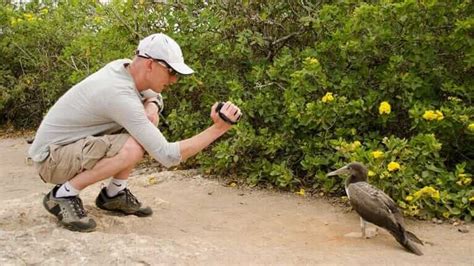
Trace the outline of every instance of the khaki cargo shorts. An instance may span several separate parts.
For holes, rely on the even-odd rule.
[[[50,145],[50,153],[46,160],[40,163],[35,163],[36,168],[43,181],[47,183],[60,184],[64,183],[83,171],[91,169],[95,166],[97,162],[103,158],[107,158],[115,156],[121,149],[130,136],[131,135],[125,133],[125,134],[106,135],[96,137],[92,136],[82,139],[70,144],[62,146],[54,144]]]

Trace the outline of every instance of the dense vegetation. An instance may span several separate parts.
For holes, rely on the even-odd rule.
[[[320,190],[335,195],[343,195],[341,178],[326,178],[325,173],[351,161],[361,161],[369,167],[370,182],[381,188],[392,196],[407,215],[424,218],[437,217],[457,217],[470,221],[474,215],[474,193],[472,181],[474,170],[474,94],[473,3],[468,0],[382,0],[364,1],[350,0],[328,1],[230,1],[213,4],[180,2],[169,4],[152,3],[148,1],[119,1],[104,5],[94,1],[77,1],[65,4],[31,3],[22,9],[8,4],[0,7],[0,120],[2,124],[19,128],[35,128],[51,105],[70,87],[111,60],[132,56],[138,41],[147,34],[165,31],[182,45],[186,60],[196,71],[195,75],[182,79],[165,96],[167,127],[162,128],[171,141],[191,136],[209,125],[209,108],[215,101],[230,99],[241,107],[246,116],[235,129],[205,152],[187,162],[185,166],[200,167],[207,172],[241,177],[250,184],[270,184],[280,188],[295,191],[302,188]]]

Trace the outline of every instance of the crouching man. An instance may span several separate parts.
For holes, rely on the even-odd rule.
[[[78,231],[93,231],[97,223],[85,213],[79,192],[88,186],[102,180],[112,177],[109,184],[101,190],[96,199],[96,206],[105,210],[140,216],[152,216],[151,208],[143,205],[131,192],[127,187],[127,181],[132,170],[139,161],[143,158],[145,151],[166,167],[176,165],[201,151],[230,129],[233,123],[237,121],[241,114],[240,108],[228,101],[216,112],[217,103],[212,106],[210,116],[213,121],[213,125],[191,138],[175,142],[168,142],[157,127],[160,110],[163,106],[160,95],[168,86],[175,83],[180,75],[188,75],[194,72],[184,61],[181,49],[173,39],[164,34],[153,34],[140,41],[134,60],[122,59],[111,62],[71,88],[55,103],[44,118],[37,132],[29,153],[42,180],[57,185],[44,197],[43,204],[47,211],[56,216],[68,229]],[[154,97],[144,99],[142,93],[151,91],[155,92]]]

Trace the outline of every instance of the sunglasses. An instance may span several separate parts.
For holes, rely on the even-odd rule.
[[[145,57],[144,55],[139,55],[139,54],[136,56],[147,59],[151,59],[164,67],[168,70],[169,74],[175,76],[179,74],[179,73],[174,70],[166,61],[159,59],[154,58],[145,53]]]

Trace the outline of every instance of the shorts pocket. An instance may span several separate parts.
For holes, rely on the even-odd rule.
[[[65,146],[54,145],[50,145],[50,155],[47,160],[48,160],[43,167],[50,176],[41,175],[45,179],[49,178],[49,182],[57,184],[61,184],[69,180],[80,172],[80,158],[75,151],[75,143]]]
[[[82,157],[81,165],[82,171],[92,169],[96,164],[100,160],[105,157],[106,154],[110,147],[110,142],[104,137],[87,137],[84,142],[81,153]]]

